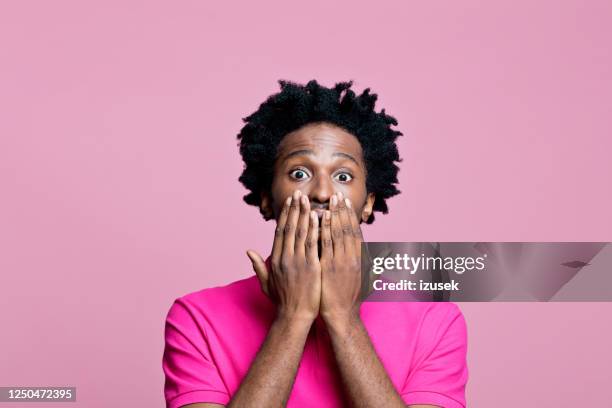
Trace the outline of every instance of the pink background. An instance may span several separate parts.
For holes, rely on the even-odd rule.
[[[381,2],[358,5],[353,2],[264,3],[152,2],[12,1],[0,5],[0,386],[77,385],[79,402],[69,407],[163,406],[161,362],[164,318],[173,299],[189,292],[251,276],[246,248],[269,251],[273,225],[262,221],[256,209],[241,202],[244,191],[237,180],[242,167],[235,140],[242,119],[278,88],[276,81],[282,78],[303,82],[314,77],[326,85],[352,78],[358,90],[370,87],[381,96],[378,104],[400,120],[401,150],[400,196],[389,201],[391,212],[364,229],[368,241],[612,241],[612,141],[612,5],[608,1]],[[542,407],[611,406],[612,303],[502,304],[460,304],[468,322],[470,378],[467,397],[471,407]]]

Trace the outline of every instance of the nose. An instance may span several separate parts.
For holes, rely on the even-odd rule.
[[[332,194],[334,193],[334,189],[332,181],[327,176],[320,175],[314,179],[310,190],[308,193],[309,200],[312,202],[321,204],[328,203]]]

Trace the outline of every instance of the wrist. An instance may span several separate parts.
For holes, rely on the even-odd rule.
[[[312,315],[308,314],[298,313],[292,313],[279,309],[273,324],[277,326],[281,327],[285,330],[289,330],[300,331],[304,330],[308,331],[312,325],[316,317]]]
[[[354,327],[359,325],[362,323],[360,318],[359,309],[357,308],[345,312],[327,313],[322,314],[321,316],[329,330],[330,334],[335,334],[344,335]]]

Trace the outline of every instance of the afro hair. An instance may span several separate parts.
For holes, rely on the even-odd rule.
[[[237,137],[241,155],[244,162],[244,168],[239,180],[249,192],[244,197],[244,201],[250,205],[261,206],[261,193],[270,191],[273,179],[273,172],[278,146],[284,136],[310,123],[326,122],[342,128],[356,137],[361,144],[366,170],[366,191],[375,195],[373,211],[366,223],[371,224],[374,220],[374,212],[379,211],[386,214],[388,210],[386,199],[396,195],[400,192],[396,187],[399,168],[395,163],[401,161],[396,144],[396,138],[403,134],[390,126],[397,125],[397,120],[382,109],[378,114],[375,110],[376,94],[371,93],[368,87],[358,96],[351,89],[353,81],[337,83],[333,88],[324,87],[313,79],[303,86],[289,81],[279,80],[281,91],[268,97],[255,112],[243,119],[245,123]]]

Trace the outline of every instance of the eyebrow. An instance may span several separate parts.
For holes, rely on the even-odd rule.
[[[309,149],[304,149],[300,150],[297,150],[287,154],[282,160],[286,160],[290,158],[295,156],[308,155],[314,155],[314,151],[313,151]],[[352,161],[359,166],[359,162],[351,155],[343,152],[336,152],[332,154],[332,157],[341,157]]]

